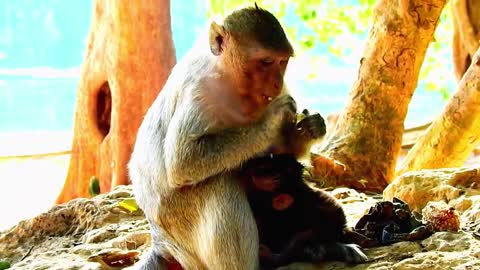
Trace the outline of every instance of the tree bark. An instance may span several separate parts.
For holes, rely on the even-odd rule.
[[[361,190],[381,192],[394,175],[396,160],[400,149],[403,131],[403,125],[409,103],[416,87],[420,68],[427,48],[432,39],[441,12],[445,4],[445,0],[381,0],[375,8],[373,26],[370,32],[357,79],[350,92],[348,104],[339,119],[335,128],[320,148],[321,156],[314,156],[312,160],[315,178],[322,179],[330,184],[348,186]]]
[[[457,87],[457,91],[451,98],[440,117],[434,121],[422,136],[418,138],[414,146],[408,153],[397,172],[397,176],[407,171],[423,169],[430,169],[454,167],[462,166],[472,151],[480,142],[480,48],[474,55],[471,64],[462,78]]]
[[[472,57],[480,46],[480,0],[454,0],[452,3],[452,11],[453,27],[454,31],[453,36],[453,54],[454,70],[457,80],[460,80],[467,69],[470,66]]]
[[[169,73],[175,62],[175,51],[171,34],[170,5],[169,0],[146,0],[138,1],[116,0],[95,0],[93,6],[93,17],[88,38],[88,44],[81,72],[81,77],[78,88],[71,159],[67,177],[56,203],[61,203],[77,197],[89,197],[89,181],[94,176],[100,180],[100,192],[107,192],[114,186],[128,183],[127,169],[126,165],[130,157],[137,130],[146,111],[153,101],[168,77]]]

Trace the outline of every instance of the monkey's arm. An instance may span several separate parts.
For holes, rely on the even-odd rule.
[[[205,115],[200,114],[190,107],[184,106],[182,110],[176,112],[168,129],[165,141],[165,158],[168,183],[173,187],[180,187],[197,183],[219,173],[239,167],[243,162],[266,150],[279,135],[283,120],[293,115],[296,109],[294,101],[290,96],[286,96],[277,101],[263,119],[256,123],[245,127],[216,130],[209,129],[210,120],[206,119]]]

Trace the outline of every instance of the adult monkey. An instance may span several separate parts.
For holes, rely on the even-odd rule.
[[[288,61],[293,54],[293,50],[280,24],[272,14],[256,6],[235,11],[225,18],[223,25],[211,24],[209,34],[209,48],[194,47],[173,69],[165,85],[146,115],[137,135],[137,140],[128,166],[138,204],[143,209],[151,227],[153,246],[136,267],[140,269],[166,269],[167,259],[174,258],[185,270],[218,269],[237,269],[248,270],[258,269],[258,241],[257,228],[245,194],[236,176],[236,171],[242,163],[265,152],[273,143],[284,141],[284,127],[295,122],[296,109],[295,102],[286,92],[283,86],[283,78]],[[296,150],[302,147],[291,146]]]

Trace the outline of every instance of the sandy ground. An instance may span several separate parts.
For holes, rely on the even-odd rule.
[[[0,181],[1,185],[0,208],[2,215],[0,219],[0,230],[5,229],[15,224],[24,219],[30,218],[49,209],[60,191],[67,173],[69,158],[69,154],[58,154],[38,157],[27,155],[60,152],[70,149],[71,139],[71,132],[18,132],[12,133],[8,133],[0,133]]]

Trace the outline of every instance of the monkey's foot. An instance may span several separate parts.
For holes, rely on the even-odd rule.
[[[336,260],[356,264],[367,262],[368,258],[362,251],[360,246],[353,244],[348,244],[337,242],[334,243],[317,245],[318,246],[309,247],[304,250],[306,256],[309,257],[308,260],[314,263],[319,263],[326,260]]]
[[[359,246],[355,244],[351,244],[335,243],[333,249],[334,254],[331,254],[329,257],[335,258],[342,261],[349,263],[359,264],[360,263],[364,263],[368,261],[368,258],[363,252]]]

